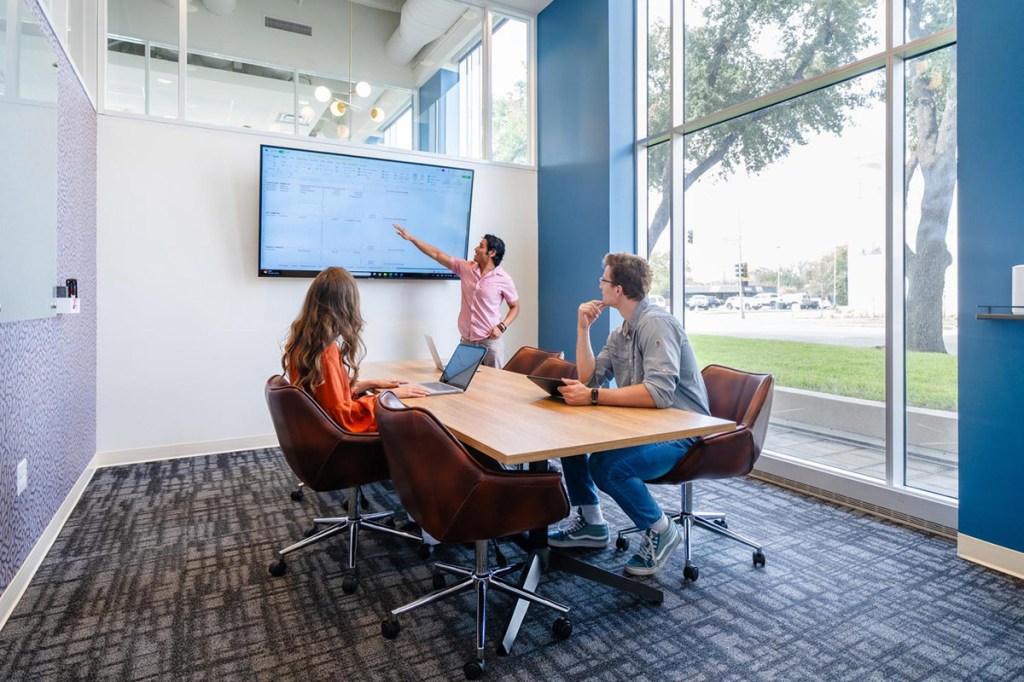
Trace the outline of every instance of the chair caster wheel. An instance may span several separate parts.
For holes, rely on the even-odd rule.
[[[389,639],[394,639],[399,634],[401,627],[397,620],[388,619],[381,622],[381,632],[384,638]]]
[[[726,519],[714,519],[713,523],[725,529],[728,529],[729,525]]]
[[[567,639],[572,633],[573,627],[571,622],[568,618],[562,617],[557,617],[552,625],[552,632],[556,639],[561,640]]]
[[[283,576],[287,570],[287,565],[284,559],[280,559],[277,561],[273,562],[269,565],[268,570],[271,576],[278,577]]]
[[[298,490],[291,491],[290,496],[291,500],[298,502],[304,500],[304,492],[300,489],[296,489]]]
[[[423,542],[417,549],[417,554],[419,558],[424,560],[428,559],[431,555],[431,549],[429,545]]]
[[[304,533],[304,538],[309,538],[316,534],[319,530],[315,524],[307,529]]]
[[[693,565],[685,565],[683,573],[685,579],[694,582],[698,580],[699,576],[699,570],[697,566]]]
[[[466,679],[471,680],[479,679],[483,676],[485,669],[485,664],[483,660],[475,660],[477,661],[472,661],[466,664],[463,669]]]
[[[765,555],[762,551],[758,550],[753,553],[753,564],[756,568],[757,566],[764,567],[766,563],[766,559]]]
[[[618,536],[615,542],[615,546],[618,551],[626,551],[629,547],[630,543],[628,539],[622,536]]]
[[[358,586],[358,579],[354,576],[346,576],[342,581],[342,589],[345,594],[351,594],[355,592]]]
[[[434,573],[432,580],[432,585],[435,590],[443,589],[446,585],[446,580],[444,575],[439,573]]]

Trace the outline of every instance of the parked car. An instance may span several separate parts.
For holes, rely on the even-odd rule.
[[[648,302],[655,306],[659,307],[665,310],[669,310],[669,305],[667,301],[663,295],[652,294],[647,297]]]
[[[730,310],[739,309],[740,303],[740,296],[733,296],[726,299],[724,306]],[[743,306],[745,310],[757,310],[760,308],[760,304],[754,301],[754,297],[744,297],[743,302]]]
[[[812,298],[813,308],[818,309],[831,309],[833,306],[832,302],[827,298]]]
[[[719,307],[723,305],[723,300],[716,296],[707,295],[708,304],[709,308],[715,308]]]
[[[710,303],[708,297],[700,294],[692,295],[688,300],[688,308],[691,310],[706,310],[710,307]]]
[[[778,307],[790,309],[796,308],[803,309],[807,309],[812,307],[812,300],[806,293],[791,293],[789,294],[782,294],[779,298]]]
[[[779,296],[775,293],[762,292],[757,294],[753,297],[752,302],[756,304],[756,309],[767,308],[775,309],[779,307]]]

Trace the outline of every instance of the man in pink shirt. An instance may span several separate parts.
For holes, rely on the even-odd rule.
[[[488,233],[475,248],[472,261],[452,257],[434,246],[420,241],[399,225],[395,224],[395,228],[401,237],[413,243],[420,251],[460,277],[462,294],[458,326],[462,342],[487,348],[482,364],[498,368],[504,364],[504,348],[502,337],[507,328],[519,314],[519,299],[513,280],[500,266],[505,250],[504,241]],[[502,299],[508,307],[508,313],[502,319],[501,310]]]

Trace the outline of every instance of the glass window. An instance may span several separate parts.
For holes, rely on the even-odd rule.
[[[905,25],[905,35],[908,42],[931,34],[954,25],[956,20],[956,5],[954,0],[905,0],[906,4]]]
[[[7,50],[8,42],[7,35],[8,12],[9,0],[0,0],[0,96],[6,92],[7,74]]]
[[[671,255],[671,217],[670,202],[671,198],[670,143],[666,142],[646,149],[647,183],[648,251],[647,256],[652,269],[653,278],[650,293],[651,302],[667,310],[671,310],[671,274],[672,270]]]
[[[701,364],[716,363],[775,374],[776,385],[772,419],[765,447],[773,451],[874,478],[885,479],[886,402],[885,387],[885,106],[872,94],[883,90],[883,73],[873,73],[686,136],[685,227],[694,242],[687,248],[687,331]]]
[[[471,158],[482,158],[482,109],[483,105],[482,88],[482,48],[478,45],[462,57],[458,63],[458,150],[452,153]]]
[[[429,14],[400,11],[401,3],[310,0],[304,3],[187,3],[187,57],[184,118],[201,123],[471,157],[484,158],[482,121],[485,106],[494,106],[493,157],[506,162],[529,163],[531,146],[529,94],[530,22],[498,15],[493,34],[495,59],[489,73],[482,59],[484,10],[452,0],[431,0]],[[179,109],[178,20],[182,0],[108,0],[108,30],[106,110],[176,118]],[[483,102],[485,78],[491,79],[492,102]]]
[[[760,96],[785,86],[818,75],[880,51],[883,45],[884,29],[884,0],[859,0],[855,2],[808,2],[794,3],[764,2],[724,3],[719,0],[685,0],[685,49],[686,53],[685,100],[685,120],[691,120]]]
[[[107,60],[105,106],[108,110],[150,115],[165,118],[178,118],[178,9],[176,0],[142,3],[125,0],[108,0],[107,11]]]
[[[956,96],[956,50],[954,46],[905,61],[906,85],[906,236],[906,414],[907,434],[906,485],[957,497],[958,472],[957,277],[957,236],[956,183],[957,179]]]
[[[647,62],[646,96],[647,106],[647,130],[641,133],[641,138],[651,133],[666,130],[671,127],[671,55],[670,0],[647,0],[646,58]]]
[[[413,126],[412,107],[410,106],[400,113],[383,131],[384,136],[383,143],[386,146],[401,149],[411,150],[413,147]]]
[[[496,161],[525,164],[530,162],[528,80],[529,25],[525,21],[494,14],[491,48],[492,59],[491,78],[491,158]]]

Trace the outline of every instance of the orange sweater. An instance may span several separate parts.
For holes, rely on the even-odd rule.
[[[348,431],[359,433],[376,431],[376,424],[373,412],[375,397],[371,395],[353,398],[349,378],[341,359],[339,348],[332,342],[325,350],[321,358],[321,365],[325,383],[315,388],[315,399],[336,422]],[[289,368],[289,379],[294,383],[299,377]]]

